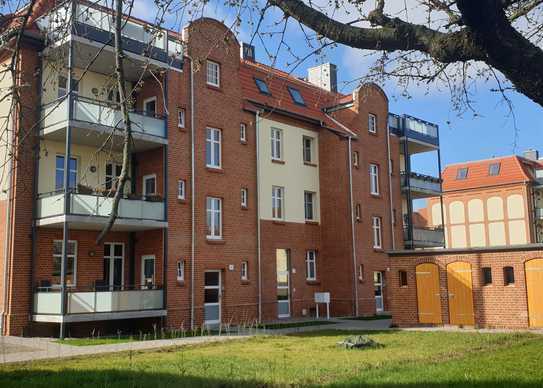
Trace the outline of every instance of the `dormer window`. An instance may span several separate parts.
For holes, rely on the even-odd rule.
[[[495,176],[499,175],[500,171],[501,164],[499,163],[493,163],[489,165],[488,175],[491,176]]]
[[[263,94],[267,95],[271,95],[271,93],[267,84],[264,80],[257,78],[255,78],[255,82],[260,93]]]
[[[287,86],[288,90],[292,98],[292,99],[296,104],[304,106],[306,105],[304,100],[299,90],[290,86]]]
[[[468,173],[468,169],[467,167],[465,168],[459,168],[457,171],[456,179],[459,180],[463,180],[467,178]]]

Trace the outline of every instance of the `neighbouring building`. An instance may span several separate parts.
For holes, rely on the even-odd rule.
[[[443,246],[442,228],[423,228],[414,219],[412,200],[441,194],[440,178],[416,174],[410,163],[411,154],[439,151],[438,126],[410,116],[390,114],[387,95],[375,84],[364,85],[348,95],[337,93],[337,68],[330,63],[310,70],[309,82],[255,61],[254,47],[240,43],[225,25],[208,17],[194,21],[180,33],[164,30],[134,18],[128,19],[121,38],[125,55],[126,89],[132,93],[130,117],[133,131],[128,182],[120,202],[118,218],[103,244],[95,243],[109,216],[122,165],[122,123],[115,81],[111,74],[115,66],[111,10],[88,1],[38,1],[22,41],[16,84],[22,88],[22,114],[8,123],[13,139],[4,139],[1,158],[9,167],[1,196],[0,283],[3,335],[57,334],[60,327],[68,335],[87,335],[93,330],[129,330],[156,325],[175,328],[272,320],[315,315],[314,292],[330,292],[332,315],[371,315],[391,310],[389,250]],[[10,98],[0,100],[2,115],[10,109]],[[13,86],[8,76],[1,80],[3,92]],[[1,61],[10,61],[10,51],[4,48]]]

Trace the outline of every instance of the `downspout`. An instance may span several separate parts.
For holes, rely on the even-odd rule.
[[[390,138],[390,129],[387,123],[387,148],[388,160],[387,167],[388,171],[389,189],[389,193],[390,215],[391,235],[392,241],[392,250],[395,250],[396,245],[395,242],[395,229],[394,214],[393,201],[392,192],[393,194],[392,185],[392,176],[391,161]]]
[[[193,59],[189,57],[190,61],[190,90],[191,108],[190,106],[191,114],[191,275],[190,290],[191,294],[190,311],[190,324],[191,330],[194,329],[195,319],[195,284],[194,286],[195,278],[195,245],[196,241],[195,228],[195,201],[196,203],[195,194],[195,112],[194,89],[194,68]]]
[[[358,299],[358,291],[357,278],[356,271],[357,273],[356,262],[357,261],[356,254],[356,248],[355,227],[354,204],[353,195],[352,172],[352,138],[350,135],[348,138],[348,151],[349,173],[349,196],[351,219],[351,226],[352,248],[353,279],[354,296],[355,298],[354,302],[354,306],[355,316],[359,316]]]
[[[163,259],[162,277],[163,299],[163,308],[167,310],[167,303],[168,289],[167,285],[168,259],[168,229],[162,229],[163,245],[163,254],[162,261]],[[168,189],[169,185],[168,178],[168,144],[163,145],[163,185],[164,207],[164,218],[167,223],[169,221],[168,212]],[[164,123],[166,139],[168,137],[169,117],[170,119],[169,110],[169,97],[168,93],[169,89],[168,87],[169,81],[168,72],[166,72],[164,86],[164,97],[163,97],[165,108],[165,118]],[[163,325],[164,316],[161,320]]]
[[[256,138],[255,140],[256,144],[256,184],[257,188],[256,192],[257,204],[256,208],[257,210],[257,256],[258,278],[258,322],[261,323],[262,321],[262,284],[261,261],[261,234],[260,211],[260,197],[259,193],[260,189],[260,169],[259,146],[260,136],[259,131],[260,113],[257,109],[256,116],[255,126]]]

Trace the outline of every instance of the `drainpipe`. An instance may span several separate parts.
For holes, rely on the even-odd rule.
[[[195,228],[195,152],[195,112],[194,89],[194,67],[193,60],[190,56],[190,77],[191,121],[191,275],[190,290],[191,294],[190,311],[190,324],[191,330],[194,329],[195,319],[195,284],[194,286],[195,278],[195,245],[196,241]]]
[[[168,260],[168,228],[162,229],[163,245],[163,253],[162,258],[163,262],[162,271],[163,303],[163,309],[167,310],[167,299],[168,291],[167,282]],[[163,145],[163,183],[164,219],[167,223],[169,221],[168,212],[168,189],[169,185],[168,178],[168,144]],[[164,93],[163,97],[165,108],[165,117],[164,119],[165,135],[168,139],[169,108],[168,87],[169,81],[168,72],[166,72],[164,86]],[[164,316],[161,321],[164,322]]]
[[[256,137],[255,143],[256,141],[256,184],[257,188],[256,192],[257,204],[256,208],[257,210],[257,255],[258,277],[258,322],[261,323],[262,321],[262,284],[261,261],[261,234],[260,211],[260,197],[259,193],[260,187],[260,170],[259,147],[260,136],[259,132],[260,112],[257,110],[256,115],[255,127]]]
[[[392,191],[393,193],[392,186],[392,179],[391,160],[390,137],[390,129],[387,123],[387,148],[388,160],[387,167],[388,171],[389,191],[390,218],[391,231],[392,245],[392,249],[394,250],[396,246],[395,241],[395,232],[394,213],[393,202]]]
[[[355,226],[355,215],[353,195],[352,172],[352,138],[350,135],[348,138],[348,151],[349,173],[349,196],[351,219],[351,227],[352,249],[353,276],[354,299],[354,306],[355,316],[359,316],[359,309],[357,277],[357,271],[356,264],[357,260],[356,255],[356,249]]]

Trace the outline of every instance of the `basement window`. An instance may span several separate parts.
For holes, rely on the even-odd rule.
[[[292,99],[296,104],[304,106],[306,105],[304,100],[299,90],[290,86],[287,87]]]

